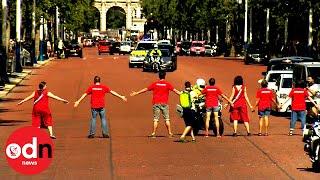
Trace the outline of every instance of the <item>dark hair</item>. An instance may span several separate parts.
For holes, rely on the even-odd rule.
[[[263,88],[267,88],[268,86],[268,82],[264,79],[263,81],[262,79],[261,86]]]
[[[296,88],[305,88],[305,81],[304,80],[300,80],[296,82],[295,87]]]
[[[41,81],[43,82],[40,82],[38,86],[39,88],[39,90],[37,90],[38,95],[41,95],[43,91],[45,86],[46,86],[46,82],[45,81]]]
[[[243,85],[243,80],[242,76],[236,76],[234,79],[234,85]]]
[[[43,81],[39,83],[39,89],[42,90],[43,90],[44,86],[45,88],[46,83],[47,82]]]
[[[166,75],[166,72],[164,71],[160,71],[159,74],[159,79],[165,79]]]
[[[99,76],[95,76],[94,79],[94,83],[100,83],[100,77]]]
[[[214,78],[210,78],[209,81],[209,85],[214,86],[215,84],[215,79]]]
[[[186,81],[185,84],[185,88],[191,88],[191,83],[188,81]]]

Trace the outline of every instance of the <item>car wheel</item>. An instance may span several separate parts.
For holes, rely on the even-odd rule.
[[[133,68],[134,66],[133,65],[129,63],[129,68]]]
[[[101,55],[101,52],[97,53],[100,55]]]
[[[245,59],[244,62],[245,65],[249,65],[250,64],[248,60]]]

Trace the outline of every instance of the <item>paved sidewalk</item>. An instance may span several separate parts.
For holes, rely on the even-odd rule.
[[[20,73],[15,72],[11,74],[9,78],[10,82],[10,84],[6,84],[4,90],[0,91],[0,99],[4,98],[9,93],[18,85],[20,84],[22,80],[26,78],[26,77],[32,73],[32,69],[25,69]],[[43,61],[37,61],[37,64],[33,64],[35,65],[31,68],[39,68],[45,65],[55,58],[50,58],[50,59]]]

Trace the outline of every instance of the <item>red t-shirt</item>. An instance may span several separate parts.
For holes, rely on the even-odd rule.
[[[168,103],[169,91],[172,91],[174,88],[170,83],[165,81],[166,80],[158,80],[147,87],[148,91],[153,91],[153,99],[152,103],[155,104],[166,104]]]
[[[268,109],[271,109],[271,105],[273,97],[273,91],[267,88],[261,88],[261,89],[257,91],[256,98],[260,98],[259,102],[258,103],[258,110],[261,111]]]
[[[40,112],[46,112],[50,113],[49,105],[49,101],[48,92],[45,88],[42,92],[40,90],[36,90],[35,93],[34,98],[34,102],[33,111],[36,112],[42,111]]]
[[[218,102],[218,98],[220,94],[221,96],[222,92],[218,87],[214,86],[206,86],[205,89],[202,90],[202,94],[204,94],[206,98],[206,103],[205,101],[206,107],[217,107],[219,103]]]
[[[288,96],[292,98],[292,110],[299,111],[306,110],[306,104],[305,100],[309,95],[308,96],[308,91],[306,89],[302,88],[293,88]]]
[[[88,88],[86,92],[89,95],[91,95],[91,107],[94,108],[103,108],[105,107],[105,103],[104,98],[105,94],[110,92],[111,91],[109,87],[105,86],[100,84],[101,85],[93,85]]]

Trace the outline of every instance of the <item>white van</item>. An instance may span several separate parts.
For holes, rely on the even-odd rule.
[[[276,90],[276,101],[278,104],[282,104],[282,108],[277,110],[279,111],[277,112],[291,112],[291,97],[284,105],[283,103],[289,98],[289,94],[292,89],[293,76],[292,72],[291,74],[281,74],[279,78],[276,83],[276,85],[278,88]]]
[[[269,70],[271,71],[267,71],[269,72],[267,73],[265,78],[268,83],[268,88],[274,91],[276,91],[278,88],[276,84],[276,82],[281,78],[279,77],[283,74],[293,74],[293,71],[291,70]]]

